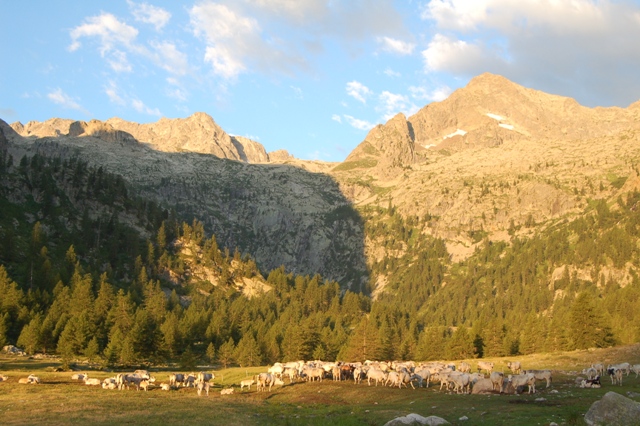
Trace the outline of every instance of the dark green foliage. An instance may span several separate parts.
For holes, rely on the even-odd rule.
[[[386,282],[385,290],[375,298],[340,288],[339,284],[316,276],[295,275],[280,267],[269,272],[266,281],[272,290],[248,298],[234,288],[242,278],[263,279],[255,261],[235,247],[220,247],[215,236],[207,236],[202,222],[193,218],[181,223],[155,203],[135,197],[120,178],[73,159],[48,159],[37,156],[23,158],[17,167],[0,157],[0,323],[0,343],[21,344],[29,353],[57,351],[68,362],[79,355],[125,365],[174,360],[187,367],[213,358],[226,367],[236,363],[247,366],[278,361],[321,358],[329,360],[363,361],[367,359],[453,359],[596,347],[638,341],[640,332],[640,280],[635,271],[640,265],[637,241],[640,237],[640,194],[633,192],[614,201],[598,200],[574,220],[554,223],[530,238],[513,238],[509,243],[488,241],[483,230],[471,232],[478,244],[475,253],[463,262],[451,262],[444,240],[430,236],[431,217],[402,216],[396,207],[356,209],[346,205],[326,213],[326,223],[364,223],[367,238],[383,249],[384,256],[370,265],[370,283]],[[196,275],[203,268],[217,278],[217,287]],[[524,226],[536,226],[532,216]],[[615,281],[624,274],[625,282]]]

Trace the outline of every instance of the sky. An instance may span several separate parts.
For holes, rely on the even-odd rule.
[[[0,0],[3,19],[0,31],[0,118],[7,122],[43,121],[56,117],[80,120],[119,118],[140,123],[154,122],[161,118],[185,118],[196,112],[207,112],[228,134],[248,137],[262,143],[269,152],[284,148],[297,158],[340,162],[363,140],[370,129],[401,112],[409,116],[431,102],[441,101],[476,75],[491,71],[527,87],[573,98],[585,106],[626,106],[640,99],[640,0],[402,0],[203,0],[189,1],[91,0]]]

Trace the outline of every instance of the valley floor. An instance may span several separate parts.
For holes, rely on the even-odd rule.
[[[55,425],[62,424],[160,424],[289,425],[383,425],[389,420],[412,413],[440,416],[453,424],[476,425],[514,425],[583,424],[583,416],[594,402],[610,390],[640,401],[640,379],[633,374],[624,377],[622,386],[612,386],[608,377],[603,378],[601,389],[582,389],[574,383],[579,372],[592,362],[611,363],[625,361],[632,363],[640,363],[640,344],[616,348],[535,355],[508,359],[521,361],[525,368],[548,368],[553,370],[554,380],[550,388],[539,382],[536,395],[458,395],[440,391],[437,384],[425,389],[402,389],[327,380],[313,383],[297,383],[274,387],[271,392],[244,391],[239,390],[240,380],[266,370],[266,367],[236,368],[216,371],[215,385],[209,396],[198,396],[193,387],[165,392],[156,387],[148,392],[131,390],[104,390],[71,380],[71,372],[51,372],[57,364],[19,357],[0,357],[0,373],[9,376],[9,381],[0,383],[0,417],[4,425],[21,424]],[[18,384],[18,379],[31,373],[38,375],[43,382],[39,385]],[[168,381],[169,370],[152,372],[159,383]],[[89,371],[90,376],[101,379],[114,375],[101,371]],[[507,359],[492,359],[498,371],[505,369]],[[221,395],[220,390],[231,387],[235,388],[233,395]]]

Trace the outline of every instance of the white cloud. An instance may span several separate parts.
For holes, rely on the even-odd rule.
[[[153,41],[149,43],[155,52],[153,58],[157,65],[174,75],[183,75],[187,73],[189,68],[187,57],[184,53],[178,50],[174,43],[167,41],[159,42]]]
[[[344,115],[343,117],[344,117],[348,124],[357,129],[367,131],[372,129],[375,125],[365,120],[357,119],[352,116],[348,115]]]
[[[335,121],[339,123],[342,123],[342,119],[341,119],[340,115],[336,114],[333,114],[331,118],[334,122]]]
[[[346,91],[348,95],[363,103],[366,103],[366,98],[374,93],[371,90],[360,82],[353,80],[355,81],[348,82],[346,86]]]
[[[264,34],[258,20],[233,9],[227,5],[215,3],[211,1],[204,1],[192,7],[189,11],[193,34],[204,40],[206,44],[204,60],[210,64],[215,75],[227,80],[232,80],[249,70],[253,71],[276,72],[291,74],[294,69],[307,67],[304,57],[290,53],[291,48],[283,39],[270,35]],[[238,6],[237,2],[232,5]]]
[[[390,53],[401,55],[411,55],[415,48],[415,44],[406,42],[396,39],[389,37],[385,36],[383,37],[378,37],[377,40],[381,46],[381,50]]]
[[[54,103],[68,109],[72,109],[87,113],[85,109],[72,98],[64,92],[63,92],[61,88],[58,88],[47,94],[47,97]]]
[[[189,97],[189,93],[176,78],[170,77],[165,80],[171,85],[175,87],[168,89],[167,94],[168,96],[177,100],[180,102],[186,102]]]
[[[409,91],[413,99],[419,100],[434,101],[439,102],[449,97],[452,91],[448,86],[445,85],[434,88],[433,90],[428,90],[424,87],[418,86],[410,86]]]
[[[640,6],[637,2],[604,0],[545,0],[431,0],[424,8],[422,18],[432,22],[439,31],[432,38],[427,49],[422,52],[427,72],[451,72],[460,77],[467,77],[487,71],[498,73],[543,90],[575,97],[583,103],[625,106],[637,99],[640,83],[640,44],[630,41],[640,39]]]
[[[104,90],[105,93],[108,97],[111,102],[120,105],[124,106],[126,103],[124,99],[120,96],[118,92],[119,90],[115,82],[111,81],[110,81],[108,86],[105,87]]]
[[[159,31],[167,24],[171,17],[171,13],[161,8],[145,3],[136,4],[130,0],[126,0],[132,10],[132,13],[136,21],[150,24],[154,26],[157,32]]]
[[[388,91],[384,91],[379,95],[380,106],[378,109],[383,112],[383,116],[384,120],[388,120],[401,112],[407,117],[412,115],[418,111],[419,107],[412,103],[406,95],[395,94]]]
[[[153,109],[145,105],[141,100],[137,99],[133,99],[132,101],[132,105],[135,110],[141,113],[148,114],[146,115],[160,116],[162,115],[158,108],[153,108]]]
[[[126,53],[119,50],[114,50],[107,59],[107,61],[112,69],[116,72],[132,72],[132,67],[128,61]]]
[[[494,56],[478,44],[469,43],[462,40],[456,40],[440,34],[436,34],[429,44],[427,49],[422,52],[423,58],[425,62],[425,69],[428,71],[447,71],[457,73],[463,73],[468,72],[473,68],[480,68],[489,60],[500,62],[498,58]]]
[[[92,17],[85,19],[85,23],[71,30],[70,34],[72,42],[68,50],[75,51],[81,46],[80,39],[87,37],[96,37],[100,38],[100,52],[102,56],[114,49],[114,45],[120,45],[131,46],[138,35],[138,30],[120,21],[112,14],[103,12],[101,15]]]
[[[401,73],[393,70],[390,68],[386,68],[383,73],[388,76],[393,78],[397,78],[401,77]]]

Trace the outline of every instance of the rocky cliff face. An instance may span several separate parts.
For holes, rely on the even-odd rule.
[[[49,155],[79,155],[92,163],[122,175],[135,189],[177,210],[185,219],[199,218],[223,244],[251,254],[265,270],[284,264],[290,270],[305,274],[320,273],[358,290],[367,274],[367,254],[379,253],[383,236],[365,239],[363,222],[356,209],[371,205],[385,208],[391,205],[404,216],[428,218],[420,232],[443,238],[454,261],[468,257],[481,239],[508,240],[514,235],[530,235],[562,218],[571,218],[588,207],[590,200],[615,197],[632,187],[624,184],[627,176],[637,176],[640,159],[640,101],[627,108],[586,108],[569,99],[521,87],[499,76],[483,74],[444,101],[428,105],[409,119],[400,114],[371,130],[363,142],[339,165],[293,159],[285,152],[266,153],[261,144],[241,137],[230,137],[205,113],[178,120],[163,119],[151,124],[135,124],[116,119],[86,123],[55,119],[42,123],[12,124],[12,129],[0,122],[15,158],[34,151]]]
[[[544,93],[522,87],[499,76],[484,74],[472,80],[467,86],[455,92],[446,100],[428,105],[406,120],[400,115],[373,129],[361,144],[332,173],[341,185],[345,194],[357,205],[395,206],[405,215],[429,216],[434,218],[423,232],[447,239],[450,252],[458,260],[472,253],[479,238],[510,239],[507,231],[515,225],[524,233],[530,233],[553,220],[585,209],[589,199],[608,197],[620,190],[613,184],[617,178],[635,173],[632,164],[640,158],[640,114],[636,103],[628,108],[585,108],[572,99]]]
[[[143,143],[158,151],[169,152],[193,152],[213,155],[217,157],[251,163],[284,162],[292,157],[287,153],[277,153],[270,158],[261,144],[243,137],[231,137],[206,113],[196,113],[186,119],[174,119],[162,118],[155,123],[141,124],[130,122],[117,118],[108,119],[105,123],[95,119],[88,122],[63,119],[51,119],[41,123],[33,121],[24,125],[18,122],[10,125],[20,136],[37,138],[52,137],[84,137],[89,136],[109,142]]]

